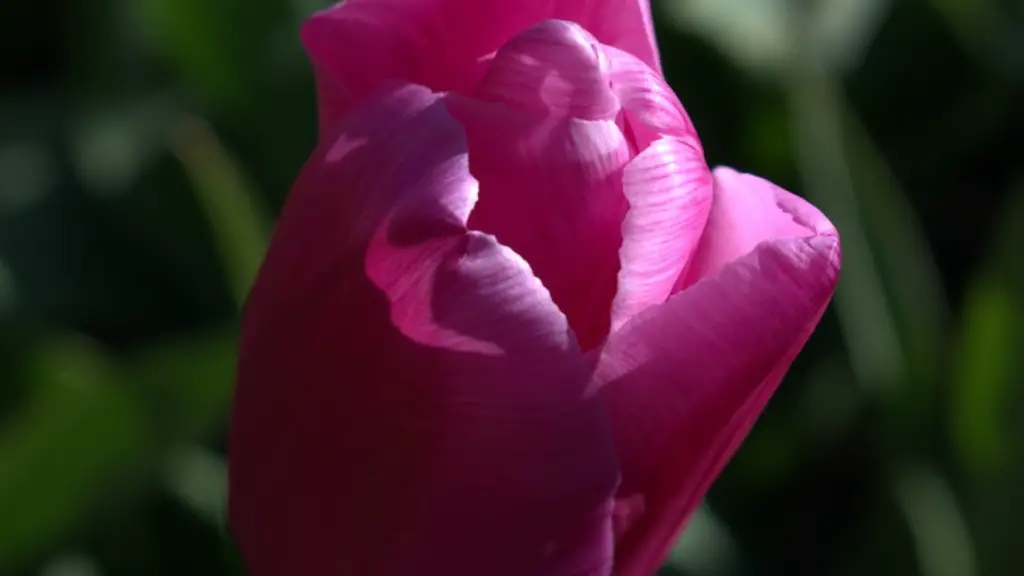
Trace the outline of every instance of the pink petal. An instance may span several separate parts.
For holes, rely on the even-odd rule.
[[[641,153],[627,165],[624,176],[624,188],[630,207],[624,223],[617,294],[613,305],[613,330],[649,306],[664,302],[696,249],[710,211],[713,194],[711,173],[705,162],[699,139],[691,121],[671,89],[661,76],[631,54],[605,46],[604,50],[613,90],[623,107],[619,121],[632,147]]]
[[[656,141],[629,163],[624,172],[624,192],[630,204],[624,223],[617,291],[612,307],[612,329],[616,329],[632,317],[648,307],[664,302],[671,293],[676,281],[699,242],[712,205],[712,189],[710,174],[701,152],[683,141],[672,138],[663,138]]]
[[[765,238],[779,238],[802,237],[812,234],[835,234],[832,224],[815,208],[798,197],[761,178],[720,166],[714,170],[714,203],[700,247],[676,286],[677,291],[685,288],[704,276],[712,274],[729,262],[749,252]]]
[[[615,47],[630,53],[660,74],[661,70],[659,54],[655,36],[650,0],[561,0],[553,2],[554,10],[550,18],[562,19],[578,23],[595,36],[602,44]]]
[[[833,293],[838,276],[840,252],[838,235],[813,207],[788,194],[779,205],[763,206],[752,198],[765,191],[759,180],[719,170],[713,218],[717,235],[735,234],[751,242],[743,228],[730,227],[750,221],[724,218],[741,204],[764,208],[757,221],[776,224],[760,228],[763,235],[746,254],[724,264],[661,306],[649,308],[611,335],[599,358],[595,384],[604,391],[624,477],[617,498],[615,575],[620,576],[646,576],[654,572],[665,557],[672,542],[713,481],[740,444],[820,318]],[[782,224],[795,216],[806,225],[799,234]]]
[[[317,72],[322,134],[329,138],[331,125],[343,117],[348,109],[388,80],[401,80],[425,85],[439,91],[470,91],[484,71],[487,57],[520,32],[544,20],[561,19],[577,23],[592,33],[603,43],[617,46],[634,54],[653,68],[658,69],[659,61],[648,0],[498,0],[483,2],[476,0],[346,0],[313,16],[303,27],[303,39]]]
[[[496,53],[486,73],[473,94],[477,99],[505,103],[511,107],[543,117],[552,115],[567,116],[585,120],[613,120],[619,112],[621,105],[609,86],[607,63],[601,54],[602,46],[594,37],[578,25],[567,21],[547,20],[529,28],[510,40]]]
[[[232,528],[252,576],[441,574],[457,576],[608,575],[611,561],[611,497],[618,479],[614,451],[599,400],[586,392],[589,371],[564,317],[522,259],[489,236],[465,230],[477,187],[468,173],[464,138],[440,97],[422,88],[406,86],[384,94],[354,112],[332,139],[314,152],[291,193],[245,312],[229,450],[229,506]]]
[[[472,215],[471,228],[492,234],[527,260],[565,314],[585,350],[597,345],[607,333],[615,291],[622,222],[628,205],[622,190],[622,171],[629,159],[628,147],[614,119],[619,111],[604,76],[601,59],[588,35],[573,24],[549,21],[523,33],[497,54],[490,70],[478,88],[478,99],[451,99],[454,116],[465,126],[470,150],[470,170],[480,183],[480,201]]]
[[[666,82],[660,72],[628,52],[606,45],[603,51],[606,58],[612,89],[622,104],[625,130],[636,150],[641,151],[661,136],[671,136],[683,141],[702,155],[703,151],[693,123],[672,89]]]

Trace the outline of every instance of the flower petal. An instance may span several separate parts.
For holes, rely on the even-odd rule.
[[[712,186],[710,174],[701,152],[684,141],[670,137],[657,140],[629,163],[624,172],[624,192],[630,204],[622,229],[623,241],[620,251],[620,267],[617,290],[612,309],[612,330],[616,329],[635,315],[648,307],[662,303],[668,298],[680,274],[697,247],[712,205]]]
[[[672,89],[666,82],[661,73],[630,53],[607,45],[604,49],[612,89],[622,104],[624,130],[637,151],[642,151],[659,137],[672,136],[686,143],[702,155],[703,151],[694,124]]]
[[[329,136],[330,126],[341,118],[348,109],[386,80],[403,80],[428,86],[436,90],[469,92],[482,75],[487,57],[520,32],[544,20],[560,19],[577,23],[604,43],[617,46],[632,53],[655,69],[660,67],[648,0],[498,0],[483,2],[476,0],[346,0],[313,16],[303,27],[303,39],[317,72],[322,134]]]
[[[835,234],[834,227],[818,210],[802,199],[759,177],[741,173],[727,167],[717,167],[714,172],[714,200],[704,236],[696,253],[676,285],[676,291],[684,289],[704,276],[712,274],[727,263],[749,252],[760,242],[767,238],[780,238],[801,237],[817,234],[826,235]]]
[[[332,141],[321,146],[306,165],[289,198],[245,312],[229,448],[229,506],[231,525],[251,575],[340,574],[367,576],[402,574],[607,575],[611,564],[610,502],[618,478],[614,452],[600,400],[586,392],[589,370],[563,316],[524,261],[490,237],[465,230],[477,187],[468,173],[464,138],[440,97],[424,89],[406,86],[377,96],[351,115]]]
[[[612,90],[622,105],[619,123],[632,149],[640,152],[625,169],[624,190],[630,205],[623,227],[623,243],[620,252],[621,267],[613,309],[612,328],[616,329],[631,317],[649,306],[664,302],[696,249],[710,211],[713,194],[712,179],[694,126],[672,90],[660,75],[633,55],[611,47],[603,47]]]
[[[815,209],[792,198],[789,207],[815,221],[818,226],[792,238],[784,228],[761,228],[763,235],[748,253],[721,266],[662,305],[647,309],[613,333],[598,359],[595,386],[603,389],[622,468],[623,480],[617,496],[616,576],[645,576],[657,570],[679,530],[746,435],[793,360],[817,324],[836,286],[840,257],[839,238]],[[751,183],[720,171],[719,189]],[[773,204],[765,220],[781,219],[782,212]],[[721,210],[718,196],[713,212]]]
[[[478,88],[477,99],[451,98],[453,114],[465,126],[470,152],[470,170],[480,183],[480,200],[470,220],[471,228],[496,235],[500,241],[524,257],[547,287],[586,350],[603,340],[610,324],[611,303],[615,293],[622,222],[628,206],[622,190],[622,171],[629,159],[628,147],[614,119],[618,113],[614,98],[602,76],[602,61],[589,36],[575,25],[563,22],[546,22],[525,32],[496,54],[492,67]],[[541,70],[523,70],[535,66]]]
[[[607,64],[602,54],[602,46],[592,35],[578,25],[571,22],[559,20],[547,20],[525,30],[505,44],[495,55],[486,73],[473,94],[476,99],[505,103],[511,107],[542,116],[557,115],[586,120],[614,120],[621,106],[609,86]]]

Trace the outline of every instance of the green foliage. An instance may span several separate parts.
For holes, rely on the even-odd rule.
[[[0,505],[5,512],[0,528],[0,566],[8,566],[45,548],[49,542],[61,536],[85,513],[107,484],[146,455],[151,446],[147,440],[148,427],[135,394],[125,390],[120,375],[99,352],[84,342],[64,339],[43,343],[28,353],[26,381],[31,394],[6,426],[0,449]]]

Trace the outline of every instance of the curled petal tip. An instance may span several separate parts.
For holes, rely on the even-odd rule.
[[[517,35],[497,52],[488,71],[477,88],[475,95],[479,99],[506,103],[512,107],[542,115],[556,114],[590,120],[615,118],[620,105],[609,85],[607,68],[600,43],[588,32],[577,24],[562,20],[548,20],[539,23]]]

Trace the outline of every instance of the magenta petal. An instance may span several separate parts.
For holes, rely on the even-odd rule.
[[[650,306],[664,302],[671,293],[677,279],[697,247],[712,205],[712,182],[702,152],[686,142],[673,138],[664,138],[654,142],[626,167],[624,175],[624,191],[630,205],[622,230],[623,242],[620,252],[621,267],[618,278],[618,291],[613,302],[612,328],[616,329],[633,316]]]
[[[814,208],[791,196],[791,212],[816,219],[816,227],[803,228],[799,237],[787,237],[791,231],[782,227],[760,229],[763,234],[747,253],[727,263],[663,304],[639,314],[611,336],[598,361],[595,385],[602,386],[622,467],[623,481],[617,496],[616,576],[648,576],[664,560],[670,545],[719,472],[738,447],[819,320],[836,286],[840,260],[839,237]],[[719,171],[719,188],[750,183]],[[774,220],[786,214],[772,203],[763,219]],[[716,228],[715,234],[743,234],[743,230]]]
[[[727,167],[717,167],[714,172],[714,202],[701,243],[688,268],[678,281],[676,290],[684,289],[702,277],[713,273],[729,262],[749,252],[760,242],[767,238],[785,238],[835,234],[834,227],[818,210],[804,200],[757,176],[740,173]]]
[[[479,99],[451,99],[454,116],[464,125],[469,143],[471,173],[480,181],[480,200],[471,218],[470,228],[490,233],[525,258],[550,292],[586,350],[597,345],[607,333],[615,291],[622,222],[628,206],[622,190],[622,171],[629,159],[628,146],[614,120],[617,114],[616,102],[601,74],[602,60],[587,34],[571,23],[545,22],[517,37],[496,55],[490,71],[478,88]],[[574,112],[588,119],[566,115]]]
[[[545,20],[559,19],[577,23],[605,44],[617,46],[633,54],[657,70],[659,63],[648,0],[497,0],[484,2],[477,0],[347,0],[317,14],[308,20],[303,29],[303,39],[317,72],[322,134],[329,135],[331,125],[336,122],[356,103],[388,80],[400,80],[428,86],[435,90],[469,92],[482,75],[486,58],[519,33]]]
[[[563,4],[579,7],[588,6],[581,19],[573,20],[582,24],[604,44],[626,51],[645,63],[648,67],[661,73],[660,56],[654,32],[654,27],[650,0],[620,0],[616,1],[604,0],[574,0]],[[573,19],[571,14],[556,14],[556,18]]]
[[[642,151],[652,142],[663,136],[671,136],[684,142],[703,154],[701,144],[692,121],[672,89],[659,72],[628,52],[607,45],[604,50],[612,89],[621,102],[627,134],[638,151]]]
[[[465,229],[477,188],[468,173],[464,137],[440,97],[422,88],[405,87],[378,96],[356,111],[307,163],[290,196],[246,308],[229,445],[229,510],[232,529],[252,576],[441,574],[457,576],[608,575],[611,561],[611,496],[618,480],[614,453],[600,401],[586,392],[590,372],[563,316],[521,258],[489,237]]]
[[[603,52],[613,92],[623,107],[619,121],[630,144],[639,154],[626,168],[624,176],[624,192],[631,204],[623,226],[623,244],[620,253],[621,267],[613,310],[613,330],[646,307],[663,302],[672,292],[673,286],[695,251],[702,234],[712,203],[713,183],[696,130],[674,93],[661,76],[632,54],[606,46]]]
[[[578,25],[567,21],[549,20],[535,25],[513,38],[498,51],[491,63],[487,72],[473,94],[477,99],[505,103],[511,107],[543,116],[554,115],[567,116],[587,120],[613,120],[620,110],[619,101],[609,87],[607,64],[602,55],[602,47],[594,37]]]

